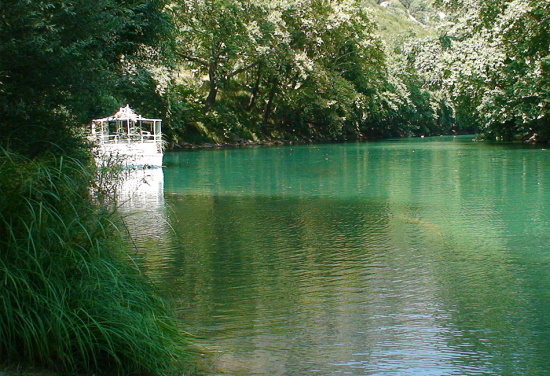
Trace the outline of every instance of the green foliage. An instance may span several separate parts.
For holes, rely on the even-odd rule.
[[[283,29],[288,38],[287,45],[277,51],[280,62],[274,72],[267,72],[265,79],[266,97],[263,101],[269,104],[271,108],[264,108],[263,118],[265,123],[294,137],[311,140],[320,139],[341,139],[349,136],[356,138],[361,136],[357,130],[353,109],[359,104],[361,95],[376,88],[385,66],[384,56],[379,40],[372,34],[374,26],[357,2],[349,1],[337,5],[326,3],[306,2],[284,9],[281,14]]]
[[[44,366],[63,372],[91,372],[126,374],[159,374],[168,370],[176,359],[184,355],[186,340],[169,314],[167,306],[155,294],[151,286],[133,265],[129,263],[112,213],[104,211],[104,206],[92,205],[87,185],[94,178],[88,169],[72,158],[58,158],[46,155],[39,161],[31,161],[19,155],[2,150],[0,156],[0,239],[0,298],[2,305],[0,312],[0,351],[4,361]]]
[[[395,113],[390,116],[382,116],[371,102],[379,100],[390,102],[410,103],[407,85],[392,83],[402,79],[388,73],[387,51],[377,34],[375,26],[368,11],[360,1],[350,0],[336,3],[307,0],[303,1],[270,2],[266,1],[242,2],[180,0],[173,9],[180,35],[179,44],[176,52],[181,68],[181,84],[191,88],[184,99],[179,95],[171,96],[171,103],[181,103],[175,110],[182,112],[172,118],[194,118],[190,123],[171,124],[170,133],[202,135],[213,141],[228,140],[231,135],[263,139],[333,140],[356,139],[380,134],[368,131],[369,124],[382,117],[389,123],[398,119]],[[197,103],[204,103],[203,111],[197,111]]]
[[[550,132],[548,108],[550,90],[548,70],[550,30],[550,7],[547,2],[536,0],[521,1],[517,0],[468,1],[442,0],[439,4],[456,12],[440,41],[424,42],[416,59],[416,66],[432,82],[434,90],[441,90],[447,97],[452,105],[459,123],[463,126],[475,124],[489,137],[504,140],[521,139],[533,141],[548,141]]]
[[[529,138],[540,141],[548,139],[548,51],[549,31],[548,3],[538,0],[441,0],[435,1],[409,0],[321,2],[312,0],[235,2],[194,0],[179,0],[173,9],[181,37],[177,54],[186,85],[193,87],[192,104],[194,121],[190,124],[179,123],[181,129],[190,128],[213,141],[229,133],[216,128],[239,130],[259,138],[322,139],[344,139],[454,133],[482,131],[494,138]],[[205,106],[201,113],[195,105],[202,102]],[[221,124],[227,121],[236,125]]]
[[[129,71],[131,57],[140,52],[140,61],[144,60],[145,46],[155,46],[165,22],[160,23],[162,1],[124,1],[100,0],[92,2],[84,0],[66,1],[30,1],[6,0],[1,2],[0,42],[0,129],[3,144],[27,154],[37,155],[49,149],[54,144],[62,146],[69,154],[81,147],[72,136],[74,126],[85,124],[94,116],[118,105],[123,97],[114,91],[120,78],[125,76]]]
[[[162,60],[158,57],[168,20],[162,11],[164,1],[77,0],[73,1],[23,1],[7,0],[0,3],[0,170],[0,353],[4,362],[49,367],[66,373],[157,374],[165,372],[176,358],[183,356],[187,344],[168,308],[128,258],[124,241],[116,229],[120,224],[99,193],[113,193],[104,187],[92,196],[95,175],[87,166],[91,154],[79,134],[79,127],[95,116],[119,105],[122,99],[137,98],[151,110],[164,106],[152,68]]]

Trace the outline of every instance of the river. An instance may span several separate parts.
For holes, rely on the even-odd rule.
[[[208,375],[550,375],[550,150],[534,147],[473,142],[470,137],[436,137],[365,143],[239,148],[167,153],[164,169],[153,172],[147,190],[125,201],[128,227],[134,238],[137,258],[144,269],[174,303],[181,318],[207,354],[206,370]]]

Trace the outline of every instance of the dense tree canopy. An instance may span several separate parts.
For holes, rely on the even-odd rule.
[[[355,21],[360,19],[361,13],[349,25],[342,22],[351,19],[337,20],[331,4],[311,1],[271,3],[264,2],[216,1],[180,1],[177,16],[181,39],[177,55],[180,59],[187,78],[184,84],[200,86],[201,78],[207,77],[208,89],[202,100],[200,90],[194,102],[203,102],[206,111],[205,119],[211,123],[221,115],[220,124],[222,128],[217,130],[217,137],[223,138],[232,133],[247,131],[257,132],[257,136],[276,136],[290,121],[295,123],[289,127],[301,126],[303,122],[313,121],[312,116],[323,117],[323,111],[319,106],[313,115],[311,109],[299,101],[313,105],[331,101],[329,91],[321,89],[316,96],[314,86],[334,84],[339,66],[350,63],[343,60],[338,50],[365,41],[352,33],[367,31],[373,26],[360,27]],[[348,53],[350,57],[358,52],[357,49]],[[284,117],[279,110],[284,111]],[[258,126],[251,126],[255,122]]]
[[[549,139],[550,67],[550,3],[537,0],[505,0],[493,1],[441,0],[440,5],[453,12],[449,21],[443,28],[439,39],[426,41],[418,45],[415,67],[425,75],[433,90],[441,90],[450,102],[456,114],[457,121],[463,124],[476,124],[491,138],[510,140],[519,138],[534,141],[544,141]]]
[[[172,9],[178,37],[176,61],[181,73],[171,92],[173,140],[177,142],[181,137],[190,141],[225,141],[233,139],[270,139],[335,140],[480,131],[493,138],[511,139],[519,137],[539,141],[548,139],[548,4],[539,0],[461,1],[457,0],[423,1],[325,1],[303,0],[269,1],[179,0]]]
[[[379,34],[373,14],[363,1],[349,0],[336,2],[311,0],[289,1],[229,1],[179,0],[172,9],[176,22],[178,39],[176,55],[181,77],[172,91],[171,101],[174,118],[171,124],[175,142],[179,136],[189,140],[272,139],[336,140],[409,135],[416,133],[429,134],[436,131],[437,115],[417,75],[409,69],[402,69],[401,62]]]
[[[5,0],[0,3],[0,130],[3,144],[30,154],[37,154],[49,148],[54,143],[68,147],[73,139],[72,135],[75,125],[85,124],[92,116],[113,107],[125,98],[117,97],[115,88],[133,73],[126,68],[131,58],[144,51],[144,46],[158,47],[158,40],[165,34],[166,16],[162,11],[162,1],[124,1],[100,0],[92,2],[84,0],[25,1]]]
[[[223,142],[239,140],[338,140],[480,131],[493,138],[511,139],[518,137],[540,141],[548,139],[549,4],[541,0],[417,0],[398,1],[258,0],[254,1],[204,0],[145,1],[23,1],[5,0],[0,6],[0,125],[5,143],[35,153],[71,134],[74,124],[85,124],[91,117],[102,115],[127,102],[142,113],[165,117],[170,141],[177,143]]]

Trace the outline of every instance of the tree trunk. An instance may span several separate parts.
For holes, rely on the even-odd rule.
[[[264,124],[267,124],[272,112],[273,108],[273,103],[275,96],[277,88],[278,82],[277,78],[273,78],[269,80],[271,84],[268,98],[264,112],[263,121]]]
[[[262,73],[262,64],[259,64],[257,72],[256,78],[252,91],[249,102],[246,109],[248,112],[251,111],[254,105],[259,93],[259,89]]]
[[[217,94],[219,89],[218,82],[217,71],[217,67],[216,63],[211,63],[208,70],[209,72],[209,82],[210,80],[209,88],[209,92],[205,102],[205,107],[209,108],[213,107],[216,101]]]

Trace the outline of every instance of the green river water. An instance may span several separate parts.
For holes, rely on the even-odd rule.
[[[550,151],[540,147],[497,145],[470,141],[472,137],[442,137],[365,143],[243,148],[167,153],[164,169],[154,172],[159,180],[148,183],[150,190],[126,201],[127,221],[134,238],[139,262],[176,305],[177,313],[207,354],[206,369],[212,375],[550,375]]]

